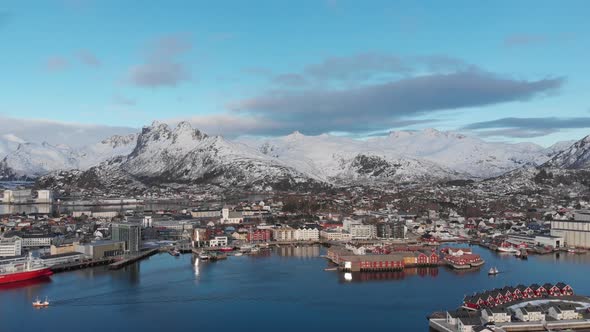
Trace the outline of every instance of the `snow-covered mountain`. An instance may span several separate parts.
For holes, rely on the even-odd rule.
[[[515,144],[490,142],[452,132],[443,132],[432,129],[426,129],[422,131],[395,131],[384,137],[377,137],[362,141],[348,138],[327,135],[305,136],[297,132],[284,137],[265,139],[241,139],[240,141],[268,155],[313,172],[333,176],[337,175],[342,160],[350,159],[359,154],[377,155],[385,159],[394,160],[412,160],[427,168],[424,164],[437,165],[441,169],[457,173],[465,177],[484,178],[496,176],[517,168],[529,165],[534,166],[544,163],[565,145],[560,143],[547,149],[533,143],[521,143]]]
[[[135,145],[137,134],[131,134],[126,136],[113,136],[95,144],[76,149],[64,144],[54,145],[44,142],[40,144],[22,141],[17,141],[15,137],[11,137],[6,135],[0,138],[0,156],[4,154],[0,162],[0,178],[35,178],[56,170],[86,169],[112,157],[120,155],[127,155],[132,151]]]
[[[222,188],[245,188],[254,190],[279,189],[287,189],[299,186],[307,187],[322,183],[318,178],[301,172],[242,144],[228,141],[219,136],[209,136],[193,128],[187,122],[182,122],[174,128],[162,123],[154,122],[151,126],[145,127],[137,138],[136,147],[126,156],[119,156],[108,160],[84,172],[59,172],[43,177],[40,181],[46,185],[63,188],[105,188],[137,190],[151,186],[165,185],[179,187],[186,186],[215,185]]]
[[[581,169],[590,168],[590,135],[589,135],[571,145],[570,147],[557,154],[542,166],[550,168],[575,169]]]
[[[472,179],[493,177],[518,168],[541,165],[572,143],[560,143],[548,148],[529,143],[510,144],[490,142],[456,133],[428,129],[421,131],[395,131],[386,136],[362,140],[330,135],[307,136],[297,132],[287,136],[272,138],[242,138],[231,141],[219,136],[209,136],[182,122],[173,128],[163,123],[154,122],[151,126],[144,127],[141,133],[124,136],[114,136],[95,144],[76,149],[63,145],[39,144],[24,142],[16,137],[0,137],[0,153],[6,151],[6,156],[0,159],[0,178],[37,177],[52,173],[43,179],[45,185],[67,186],[84,188],[99,187],[131,187],[140,189],[156,185],[188,186],[211,185],[226,188],[244,188],[260,190],[321,185],[387,185],[405,183],[424,183],[458,179]]]

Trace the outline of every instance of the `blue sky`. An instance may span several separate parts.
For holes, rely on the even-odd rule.
[[[140,127],[156,120],[174,123],[185,119],[207,132],[229,136],[248,135],[283,135],[298,129],[305,134],[336,133],[359,137],[385,133],[391,130],[433,128],[459,131],[493,140],[531,141],[547,145],[559,140],[577,139],[590,133],[589,71],[587,61],[590,48],[587,37],[590,27],[586,16],[590,9],[588,1],[455,1],[451,2],[311,0],[303,1],[112,1],[75,0],[7,1],[0,3],[0,35],[4,46],[0,56],[2,98],[0,102],[0,119],[18,125],[20,120],[100,126]]]

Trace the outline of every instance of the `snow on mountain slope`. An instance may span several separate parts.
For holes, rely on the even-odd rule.
[[[115,188],[121,184],[139,189],[155,185],[195,186],[212,184],[224,188],[244,188],[256,190],[279,189],[287,189],[299,186],[312,186],[319,182],[312,177],[304,174],[278,161],[244,145],[226,140],[219,136],[208,136],[193,128],[187,122],[182,122],[174,129],[163,123],[154,122],[151,126],[143,128],[142,133],[138,136],[136,146],[128,156],[115,157],[85,172],[74,172],[70,174],[51,174],[40,180],[44,183],[55,185],[61,183],[66,186],[79,188],[84,187]]]
[[[17,138],[5,135],[0,140],[0,155],[2,158],[0,161],[0,167],[4,171],[0,174],[0,178],[20,178],[25,177],[32,178],[44,175],[50,172],[58,170],[86,169],[114,156],[121,155],[127,155],[134,149],[137,133],[125,136],[114,136],[95,144],[77,149],[74,149],[66,145],[53,145],[46,142],[39,144],[15,140]]]
[[[590,135],[578,141],[566,149],[556,155],[543,165],[545,167],[557,168],[572,169],[582,169],[590,167]]]
[[[263,140],[249,138],[239,140],[245,144],[259,149],[262,153],[282,161],[307,174],[314,174],[327,181],[343,182],[345,180],[353,181],[362,179],[383,182],[394,182],[438,181],[442,179],[451,179],[464,177],[463,175],[429,161],[417,159],[399,154],[365,142],[348,138],[328,135],[308,136],[296,132],[287,136]]]
[[[123,136],[119,135],[115,135],[95,144],[89,145],[76,150],[76,154],[78,161],[78,168],[84,170],[96,165],[104,161],[117,156],[125,156],[132,152],[136,145],[139,134],[136,133]]]
[[[531,143],[520,143],[516,144],[488,142],[475,138],[452,132],[441,132],[434,129],[426,129],[422,131],[395,131],[384,137],[375,137],[364,141],[327,135],[307,136],[297,133],[283,137],[267,139],[241,139],[240,141],[257,149],[266,154],[290,163],[299,169],[304,168],[314,172],[322,172],[327,176],[336,176],[339,170],[339,161],[359,154],[378,155],[385,159],[400,160],[412,160],[431,165],[438,165],[439,169],[448,170],[471,177],[480,178],[492,177],[526,165],[539,165],[549,159],[559,147],[555,146],[547,149]]]

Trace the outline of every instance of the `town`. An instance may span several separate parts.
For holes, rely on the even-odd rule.
[[[508,210],[492,200],[468,201],[469,207],[442,194],[416,195],[353,191],[312,195],[286,194],[267,196],[265,200],[242,199],[230,204],[219,201],[197,201],[189,204],[151,210],[142,198],[90,199],[78,201],[59,199],[51,190],[7,189],[0,196],[4,207],[43,206],[52,212],[8,213],[0,218],[0,261],[5,267],[32,258],[49,267],[55,272],[104,264],[117,268],[158,251],[168,251],[172,253],[193,252],[204,259],[220,257],[233,252],[254,254],[268,246],[318,244],[329,246],[326,257],[340,270],[349,272],[396,271],[407,267],[445,265],[453,269],[477,269],[485,262],[468,248],[444,248],[444,243],[455,242],[478,245],[494,250],[507,252],[524,259],[529,254],[545,254],[563,250],[584,255],[590,243],[587,230],[590,226],[590,214],[587,201],[575,197],[553,204],[540,204],[529,199],[513,202]]]

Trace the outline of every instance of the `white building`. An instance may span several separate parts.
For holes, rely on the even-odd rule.
[[[369,225],[355,224],[350,226],[350,230],[349,231],[352,239],[372,239],[377,237],[377,233],[376,228],[374,225]]]
[[[143,220],[142,221],[142,227],[147,228],[152,227],[153,223],[153,221],[152,216],[144,216]]]
[[[283,227],[277,228],[272,230],[273,235],[273,239],[276,241],[291,241],[295,239],[295,233],[294,235],[295,230],[293,228],[286,226],[287,227]]]
[[[22,246],[23,248],[34,247],[50,247],[51,245],[52,237],[44,235],[26,235],[22,236]]]
[[[567,320],[578,319],[579,315],[576,310],[576,307],[572,304],[561,304],[557,305],[551,305],[547,311],[548,316],[549,316],[556,320]]]
[[[22,240],[19,236],[14,236],[10,238],[4,238],[0,239],[0,257],[19,256],[22,254]]]
[[[502,323],[507,322],[511,322],[511,315],[504,309],[500,307],[494,307],[490,308],[486,308],[481,311],[481,315],[483,320],[486,322]]]
[[[228,208],[223,208],[222,210],[222,214],[220,222],[222,224],[238,224],[242,222],[243,221],[243,217],[242,212],[236,211],[231,211],[230,212]]]
[[[209,241],[209,245],[212,247],[220,247],[227,246],[228,244],[228,237],[226,236],[217,236],[215,237]]]
[[[540,307],[536,306],[528,305],[526,307],[520,307],[515,309],[515,315],[520,321],[527,322],[541,321],[545,320],[545,315]]]
[[[551,220],[551,235],[553,236],[562,237],[566,246],[577,247],[590,248],[590,213],[574,213],[574,220]]]
[[[222,214],[222,210],[194,210],[190,212],[192,217],[195,218],[220,218]]]
[[[318,241],[319,239],[319,230],[316,228],[306,227],[303,227],[295,229],[294,234],[294,239],[298,241]]]
[[[350,232],[350,230],[353,225],[362,225],[362,221],[349,218],[345,218],[343,221],[343,229],[346,231]]]
[[[34,203],[49,204],[53,202],[53,198],[52,193],[50,190],[38,190],[37,193],[37,197]]]
[[[323,230],[321,231],[320,232],[320,237],[328,241],[340,241],[344,242],[349,241],[352,239],[350,233],[338,231],[333,231]]]

